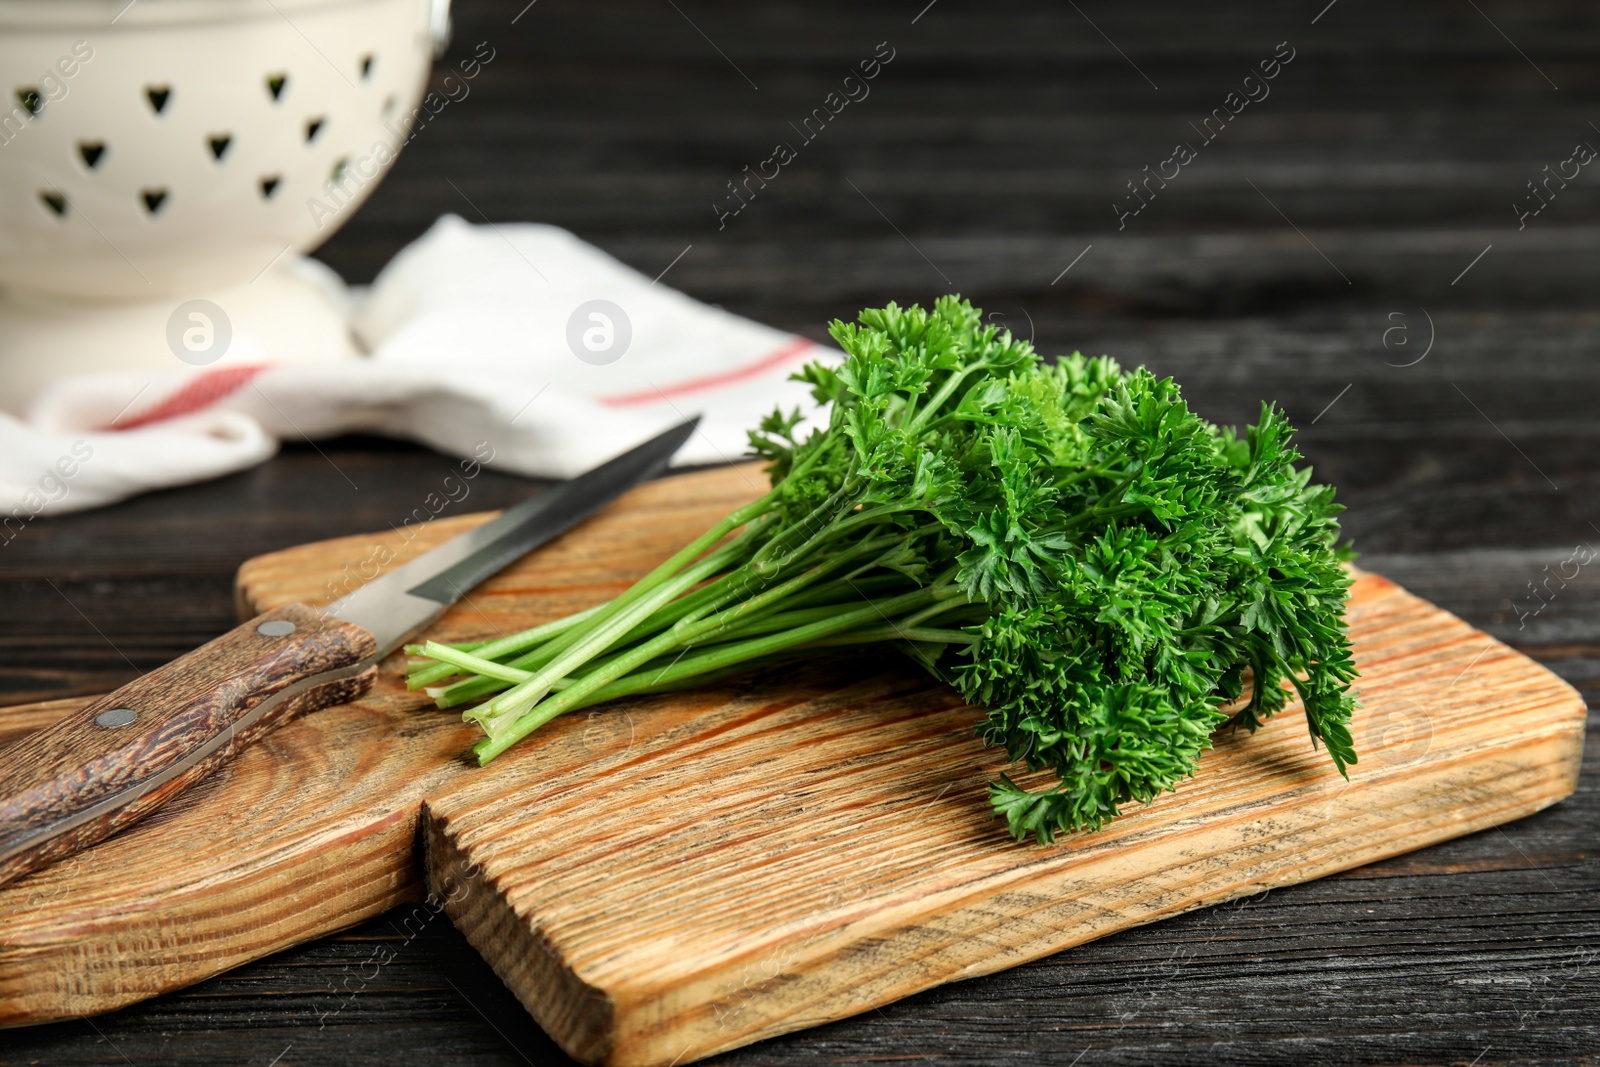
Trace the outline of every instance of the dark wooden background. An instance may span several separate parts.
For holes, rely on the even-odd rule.
[[[353,281],[365,280],[440,214],[560,223],[652,276],[692,244],[665,280],[701,299],[820,338],[826,319],[887,300],[924,300],[955,288],[1052,352],[1079,348],[1177,375],[1197,409],[1220,421],[1246,420],[1273,398],[1302,426],[1302,449],[1350,506],[1346,526],[1365,563],[1537,657],[1592,697],[1600,682],[1600,562],[1538,601],[1531,591],[1581,544],[1599,545],[1600,167],[1589,167],[1520,231],[1512,204],[1583,141],[1600,144],[1600,13],[1579,2],[1106,3],[790,0],[458,0],[454,61],[485,40],[497,53],[470,92],[421,132],[368,206],[320,254]],[[1592,755],[1576,796],[1534,818],[1350,873],[1117,935],[1007,973],[948,986],[848,1021],[717,1057],[737,1066],[887,1060],[941,1064],[1471,1064],[1600,1062],[1600,778]],[[0,701],[103,691],[229,627],[231,573],[251,554],[397,522],[444,471],[446,459],[405,445],[353,438],[297,447],[249,473],[31,527],[0,553]],[[563,1059],[443,917],[407,942],[399,913],[114,1015],[0,1034],[0,1063],[562,1063]],[[883,40],[895,60],[744,212],[718,231],[712,204]],[[1112,203],[1147,163],[1153,168],[1283,40],[1297,55],[1255,103],[1119,233]],[[398,954],[342,1011],[340,990],[380,940]],[[519,498],[530,483],[486,474],[472,500],[488,507]]]

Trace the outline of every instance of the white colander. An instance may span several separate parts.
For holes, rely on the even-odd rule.
[[[297,257],[327,239],[373,189],[403,141],[448,17],[445,0],[0,0],[0,163],[0,407],[15,408],[48,376],[73,371],[174,363],[166,326],[174,308],[188,299],[210,299],[229,316],[234,359],[336,358],[354,353],[340,314]]]

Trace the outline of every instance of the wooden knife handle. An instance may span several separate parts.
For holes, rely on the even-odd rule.
[[[297,603],[270,611],[0,751],[0,885],[101,840],[157,808],[278,725],[299,714],[353,699],[368,689],[376,676],[376,638],[363,628]]]

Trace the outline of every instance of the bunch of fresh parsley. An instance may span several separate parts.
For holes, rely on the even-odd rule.
[[[1148,801],[1192,773],[1214,730],[1226,720],[1253,731],[1298,692],[1314,743],[1321,741],[1341,772],[1356,759],[1349,728],[1355,675],[1343,615],[1350,580],[1341,563],[1332,489],[1310,484],[1282,415],[1268,404],[1242,438],[1191,413],[1172,380],[1076,354],[1045,364],[1029,344],[983,323],[982,313],[955,296],[926,309],[890,304],[830,330],[847,357],[836,368],[813,363],[800,374],[829,412],[828,428],[802,435],[800,413],[769,416],[750,439],[771,472],[772,491],[734,512],[610,603],[502,640],[454,647],[428,642],[411,680],[446,708],[489,696],[464,714],[486,730],[476,752],[484,763],[556,715],[617,697],[666,691],[841,645],[890,642],[987,711],[981,733],[1031,770],[1052,769],[1058,782],[1032,792],[1001,775],[990,800],[1018,838],[1100,827],[1128,800]]]

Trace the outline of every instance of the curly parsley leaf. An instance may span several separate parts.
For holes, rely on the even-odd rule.
[[[991,804],[1015,836],[1049,842],[1061,833],[1100,827],[1134,801],[1148,802],[1193,774],[1218,725],[1253,731],[1297,695],[1314,744],[1323,744],[1341,774],[1356,760],[1350,730],[1355,672],[1343,616],[1349,587],[1332,488],[1311,483],[1283,414],[1268,404],[1242,437],[1191,412],[1174,381],[1076,354],[1045,363],[1027,343],[984,323],[982,312],[952,295],[927,308],[889,305],[830,328],[845,357],[838,366],[810,365],[797,376],[829,410],[827,427],[804,434],[801,412],[773,412],[750,435],[752,449],[768,466],[772,491],[731,515],[615,600],[574,617],[485,644],[423,647],[431,659],[412,674],[414,687],[459,678],[429,690],[443,707],[489,698],[466,711],[488,735],[477,749],[484,763],[554,716],[616,697],[675,689],[843,645],[891,643],[986,711],[980,734],[1028,770],[1054,772],[1054,785],[1030,791],[1003,774],[991,787]]]

